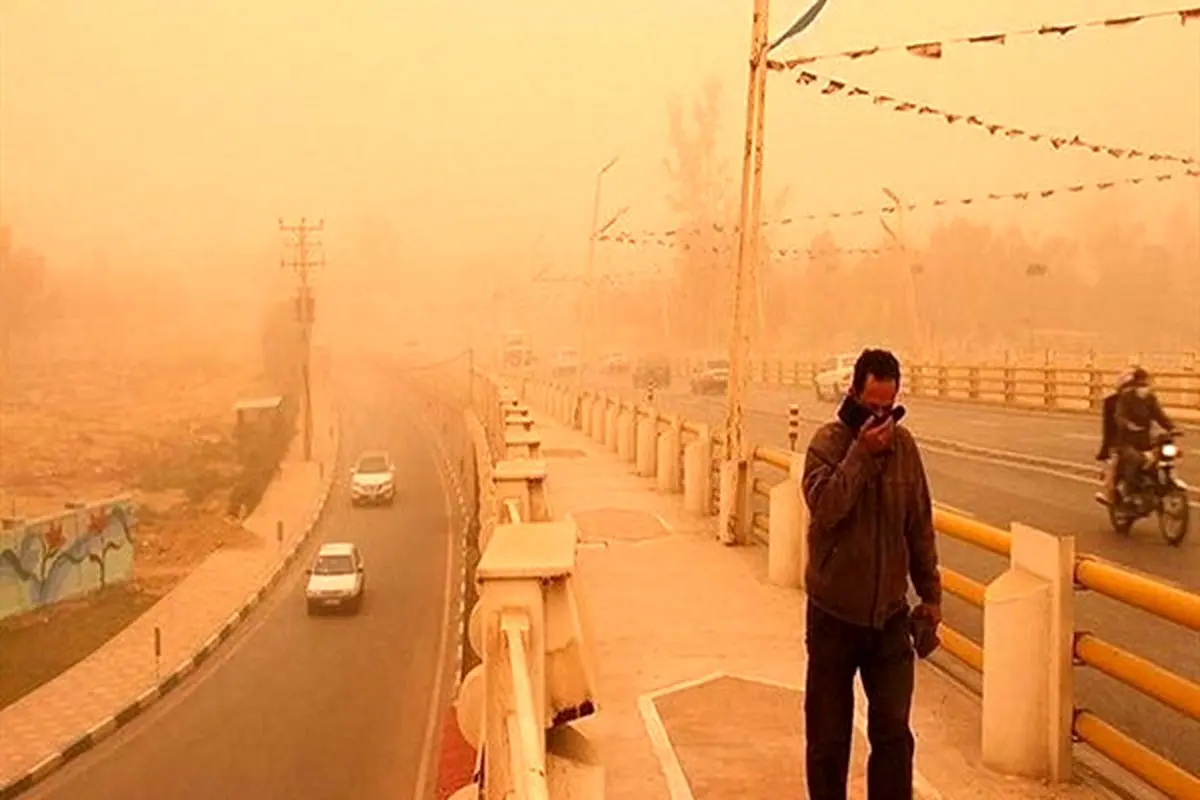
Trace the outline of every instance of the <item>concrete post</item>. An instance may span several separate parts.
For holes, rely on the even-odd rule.
[[[1072,770],[1074,591],[1073,580],[1075,552],[1074,537],[1059,537],[1016,523],[1012,525],[1011,568],[988,585],[985,593],[982,740],[982,760],[986,766],[1002,773],[1062,781],[1070,780]]]
[[[597,397],[592,409],[592,437],[595,441],[603,443],[605,440],[605,434],[608,402],[607,397],[602,395]]]
[[[672,426],[659,435],[656,462],[656,488],[660,491],[674,493],[680,491],[681,486],[680,463],[681,459],[680,446],[681,431],[678,425],[672,424]]]
[[[750,494],[751,489],[750,468],[750,460],[742,458],[736,461],[723,461],[720,466],[719,478],[718,537],[723,543],[730,545],[749,543],[752,526]],[[731,527],[731,519],[735,526]]]
[[[617,423],[619,410],[616,405],[610,403],[605,410],[604,441],[604,445],[609,452],[617,452],[618,431],[618,427]]]
[[[517,430],[510,429],[505,431],[504,438],[506,449],[505,459],[541,459],[541,444],[540,435],[535,431]]]
[[[623,406],[618,413],[617,430],[618,434],[617,453],[620,460],[626,462],[633,462],[636,456],[635,423],[637,414],[636,409],[632,409]]]
[[[581,430],[584,435],[590,437],[594,428],[593,408],[595,400],[595,395],[590,393],[581,398],[580,420],[581,418]]]
[[[684,506],[688,512],[706,515],[711,513],[712,493],[712,449],[711,434],[708,426],[702,426],[699,438],[685,447],[684,455]]]
[[[788,588],[803,588],[807,557],[807,537],[809,522],[808,508],[802,494],[801,483],[803,465],[801,457],[793,455],[788,477],[770,490],[769,501],[768,579],[772,584]]]
[[[647,415],[638,419],[636,427],[636,464],[637,474],[642,477],[655,477],[658,451],[657,432],[657,412],[653,409],[649,409]]]

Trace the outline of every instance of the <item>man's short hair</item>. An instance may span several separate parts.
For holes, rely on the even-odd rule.
[[[868,348],[863,350],[855,362],[852,383],[852,391],[856,394],[861,393],[869,375],[880,381],[894,380],[898,389],[901,382],[901,373],[899,361],[889,350]]]

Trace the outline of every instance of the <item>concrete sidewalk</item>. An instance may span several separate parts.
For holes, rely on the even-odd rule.
[[[176,685],[226,637],[264,596],[266,587],[276,581],[316,523],[336,473],[338,437],[331,395],[326,392],[314,398],[313,461],[304,463],[301,436],[295,438],[277,477],[244,525],[261,540],[254,548],[214,552],[163,598],[130,625],[77,665],[0,712],[0,798],[11,797],[35,784],[66,761],[93,746]],[[162,651],[155,657],[156,630]],[[277,525],[282,523],[283,539],[277,541]]]
[[[607,772],[607,797],[647,800],[662,798],[711,800],[804,797],[803,702],[804,663],[802,594],[767,584],[765,548],[728,548],[715,541],[714,520],[685,513],[680,495],[657,494],[651,482],[581,434],[554,423],[546,412],[536,415],[549,470],[548,486],[555,517],[573,517],[581,529],[578,575],[596,639],[599,714],[577,724],[599,747]],[[917,739],[918,797],[984,800],[1060,800],[1106,796],[1093,788],[1077,785],[1054,788],[991,774],[979,765],[980,700],[924,662],[918,669],[913,725]],[[861,719],[851,771],[851,798],[865,798],[865,723]]]

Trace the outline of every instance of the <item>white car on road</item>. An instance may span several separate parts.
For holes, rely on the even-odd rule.
[[[814,389],[817,400],[839,401],[846,393],[852,381],[854,365],[858,357],[857,353],[837,355],[827,359],[819,365],[818,370],[814,378]]]
[[[395,474],[395,467],[387,453],[379,451],[363,453],[351,471],[351,501],[353,505],[385,504],[390,505],[394,502],[396,493]]]
[[[306,602],[309,615],[325,610],[348,610],[355,612],[360,611],[365,584],[364,564],[357,546],[351,543],[328,543],[321,546],[313,566],[308,572],[309,577],[306,587]]]

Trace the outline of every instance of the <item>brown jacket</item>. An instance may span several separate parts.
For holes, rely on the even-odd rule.
[[[813,435],[807,451],[802,486],[811,516],[808,540],[807,593],[814,605],[850,624],[879,628],[896,613],[906,607],[909,576],[922,601],[941,604],[941,584],[928,484],[916,442],[905,427],[896,427],[892,453],[873,458],[841,420],[826,424]]]

